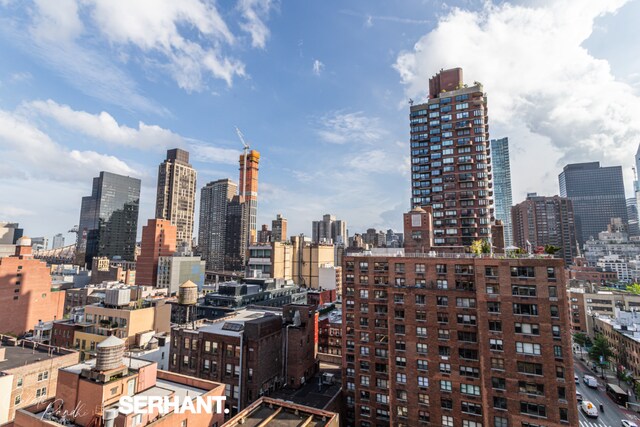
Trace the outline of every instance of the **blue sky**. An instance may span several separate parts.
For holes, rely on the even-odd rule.
[[[252,147],[262,152],[258,224],[268,223],[280,212],[289,220],[290,234],[310,233],[310,222],[329,212],[348,221],[351,234],[370,227],[401,229],[401,214],[409,206],[408,133],[407,100],[425,98],[428,77],[442,68],[463,66],[467,82],[481,81],[489,95],[491,137],[510,136],[515,203],[527,193],[557,194],[557,175],[565,162],[593,160],[625,166],[627,193],[631,193],[631,160],[640,139],[640,55],[639,2],[584,0],[499,2],[371,1],[334,1],[312,2],[253,0],[214,3],[196,0],[119,2],[103,0],[25,1],[0,0],[0,220],[19,221],[30,236],[52,236],[77,224],[81,197],[90,193],[91,178],[103,169],[142,178],[140,225],[153,215],[157,167],[170,147],[188,148],[198,173],[198,187],[218,178],[237,178],[240,145],[233,126],[239,126]]]

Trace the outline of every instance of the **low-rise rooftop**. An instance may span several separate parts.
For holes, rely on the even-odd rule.
[[[0,372],[8,371],[20,367],[72,353],[74,351],[28,342],[24,342],[17,346],[7,345],[1,345],[0,348],[4,349],[4,357],[0,356]]]
[[[335,413],[317,409],[280,400],[262,397],[225,423],[222,427],[258,427],[297,427],[302,425],[310,427],[339,427],[339,416]]]

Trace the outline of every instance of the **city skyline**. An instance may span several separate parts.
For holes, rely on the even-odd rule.
[[[268,223],[280,212],[289,220],[289,235],[310,234],[309,223],[328,211],[349,222],[351,234],[371,228],[401,230],[401,213],[409,209],[407,98],[422,102],[427,96],[426,78],[442,68],[459,66],[485,86],[492,108],[490,138],[509,137],[512,145],[512,170],[527,172],[513,175],[514,203],[523,200],[527,191],[550,196],[559,193],[556,178],[565,163],[599,160],[603,166],[623,166],[628,197],[631,193],[633,139],[639,131],[626,114],[612,118],[604,110],[638,112],[640,101],[635,90],[637,64],[624,59],[636,38],[620,31],[640,9],[636,1],[581,8],[573,2],[483,6],[476,4],[441,7],[435,2],[413,2],[392,6],[354,2],[349,9],[336,10],[329,5],[302,6],[270,2],[198,8],[185,5],[183,11],[159,6],[158,16],[175,25],[152,27],[144,38],[106,18],[123,12],[87,3],[80,6],[67,2],[69,20],[63,20],[44,5],[33,6],[27,14],[10,1],[3,3],[1,54],[8,59],[0,65],[0,166],[5,170],[0,190],[16,204],[0,207],[0,219],[18,222],[32,236],[64,234],[68,244],[73,238],[65,232],[75,224],[80,198],[87,193],[86,182],[103,170],[142,179],[139,227],[154,214],[157,167],[166,149],[181,147],[190,152],[201,183],[236,175],[237,159],[242,147],[233,127],[238,124],[252,148],[262,151],[260,207],[256,224]],[[162,48],[163,31],[195,45],[201,57],[173,57]],[[499,56],[512,53],[520,43],[527,43],[530,58],[505,70]],[[491,23],[502,23],[515,32],[524,24],[532,29],[532,37],[517,36],[505,41]],[[567,92],[578,97],[587,110],[602,113],[602,117],[586,117],[566,103]],[[194,31],[204,36],[202,40],[179,31],[178,25],[193,23],[203,16],[208,20]],[[444,39],[463,28],[470,28],[456,45],[448,46]],[[566,40],[540,58],[550,36]],[[331,35],[344,39],[340,46],[315,42]],[[526,107],[538,94],[543,96],[542,110]],[[586,81],[602,81],[602,90],[585,89]],[[570,135],[564,131],[569,116],[578,124]],[[91,42],[80,36],[94,29],[96,37]],[[194,65],[196,74],[181,73],[186,65]],[[208,67],[203,59],[210,58],[221,67]],[[295,22],[313,22],[301,30]],[[562,75],[572,66],[579,74]],[[556,16],[549,23],[544,18],[547,12]],[[118,90],[108,84],[113,81],[122,82]],[[54,55],[69,61],[74,71]],[[600,136],[600,127],[612,131]],[[465,55],[473,45],[477,53]],[[101,56],[98,65],[88,63]],[[28,44],[24,34],[34,37]],[[577,27],[586,29],[574,36]],[[555,60],[559,67],[547,67]]]

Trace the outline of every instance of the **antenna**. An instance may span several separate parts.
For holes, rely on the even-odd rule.
[[[239,138],[243,145],[244,149],[244,153],[243,174],[243,181],[241,190],[241,194],[243,198],[247,195],[245,194],[246,190],[246,176],[247,160],[248,152],[250,148],[246,142],[243,134],[237,126],[235,126],[236,132]]]

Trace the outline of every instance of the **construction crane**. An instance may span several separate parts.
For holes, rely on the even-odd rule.
[[[244,149],[243,148],[244,153],[243,174],[243,179],[241,191],[243,198],[247,195],[245,194],[246,186],[246,176],[247,162],[248,154],[250,147],[246,142],[243,134],[237,126],[235,126],[236,132],[239,138],[243,145]]]

